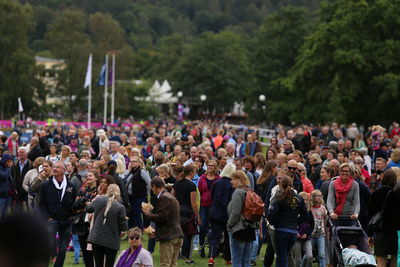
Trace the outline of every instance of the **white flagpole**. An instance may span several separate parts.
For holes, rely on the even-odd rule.
[[[108,88],[108,54],[106,54],[106,59],[105,76],[105,84],[104,101],[104,111],[103,124],[105,125],[107,122],[107,106]]]
[[[111,123],[114,123],[114,114],[115,96],[115,54],[113,54],[112,57],[112,87],[111,104]]]
[[[91,127],[91,112],[92,94],[92,54],[90,54],[88,65],[87,74],[87,80],[89,81],[85,81],[85,86],[87,82],[89,88],[88,91],[88,129],[92,128]]]

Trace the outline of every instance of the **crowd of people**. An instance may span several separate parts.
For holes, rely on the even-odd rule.
[[[379,267],[397,265],[399,220],[396,216],[400,209],[400,128],[396,122],[387,129],[377,125],[361,130],[355,125],[297,126],[292,128],[276,127],[276,134],[267,145],[260,142],[257,128],[235,127],[215,121],[182,123],[175,121],[160,121],[128,128],[124,127],[97,129],[77,128],[73,126],[45,126],[35,130],[29,143],[20,142],[21,129],[16,129],[8,136],[0,136],[0,217],[5,218],[13,214],[33,214],[45,219],[53,241],[51,259],[55,266],[63,266],[69,244],[73,247],[75,264],[79,263],[81,252],[85,266],[146,266],[153,266],[152,254],[159,241],[160,266],[176,266],[179,258],[185,264],[194,265],[193,254],[197,249],[200,257],[208,259],[208,266],[215,266],[216,257],[222,257],[226,264],[236,267],[262,265],[266,267],[307,266],[311,267],[314,261],[320,266],[336,266],[342,259],[337,252],[335,227],[342,226],[360,228],[368,237],[368,246],[363,250],[360,244],[346,243],[347,251],[371,254],[372,249]],[[255,194],[262,202],[264,214],[256,220],[244,216],[243,211],[253,203]],[[381,211],[384,221],[379,229],[369,227],[371,219]],[[122,238],[128,238],[129,248],[118,255]],[[143,248],[142,237],[148,235],[147,249]],[[265,255],[260,255],[261,247],[266,246]]]

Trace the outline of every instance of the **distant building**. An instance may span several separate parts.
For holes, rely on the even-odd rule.
[[[37,66],[42,66],[43,68],[39,76],[40,79],[43,83],[47,92],[46,97],[45,104],[63,104],[62,98],[55,96],[57,83],[58,83],[58,72],[66,67],[65,61],[62,59],[57,59],[37,56],[36,55],[35,60]],[[36,94],[37,96],[37,91]]]

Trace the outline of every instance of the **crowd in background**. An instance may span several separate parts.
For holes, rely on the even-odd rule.
[[[34,130],[29,143],[20,142],[21,129],[15,129],[9,136],[1,135],[0,140],[0,216],[4,217],[11,213],[26,213],[39,214],[46,219],[56,244],[52,256],[55,266],[63,266],[67,248],[71,242],[74,252],[74,263],[78,263],[81,250],[85,266],[150,266],[156,242],[160,243],[160,266],[176,266],[177,258],[190,265],[195,263],[192,256],[193,250],[198,250],[201,257],[208,257],[208,266],[214,266],[216,257],[222,256],[228,266],[253,266],[258,264],[261,248],[265,243],[266,251],[262,262],[263,266],[272,266],[275,260],[277,266],[311,266],[315,259],[320,267],[337,264],[339,257],[335,254],[332,227],[339,225],[355,226],[359,223],[368,235],[369,247],[373,247],[378,266],[385,266],[388,259],[392,267],[396,266],[398,245],[397,232],[400,228],[396,215],[399,210],[400,190],[400,127],[396,122],[386,129],[377,124],[362,130],[354,124],[347,126],[331,125],[317,126],[275,127],[275,133],[266,144],[261,143],[258,129],[244,126],[235,127],[215,121],[195,122],[158,121],[129,128],[125,127],[90,129],[61,126],[45,126]],[[246,191],[253,189],[264,203],[265,212],[263,218],[258,222],[245,220],[241,215],[246,199]],[[371,231],[367,226],[372,217],[383,209],[383,230]],[[121,234],[126,234],[131,247],[119,254]],[[145,231],[149,236],[147,250],[142,247],[141,238]],[[360,245],[352,244],[351,249],[362,250]]]

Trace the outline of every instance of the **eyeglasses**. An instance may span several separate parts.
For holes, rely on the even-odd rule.
[[[350,170],[342,170],[339,172],[346,173],[350,173]]]
[[[134,240],[140,240],[140,236],[129,236],[129,239]]]
[[[355,164],[360,165],[364,164],[362,163],[364,162],[355,162]]]
[[[288,170],[297,170],[297,167],[288,167]]]

